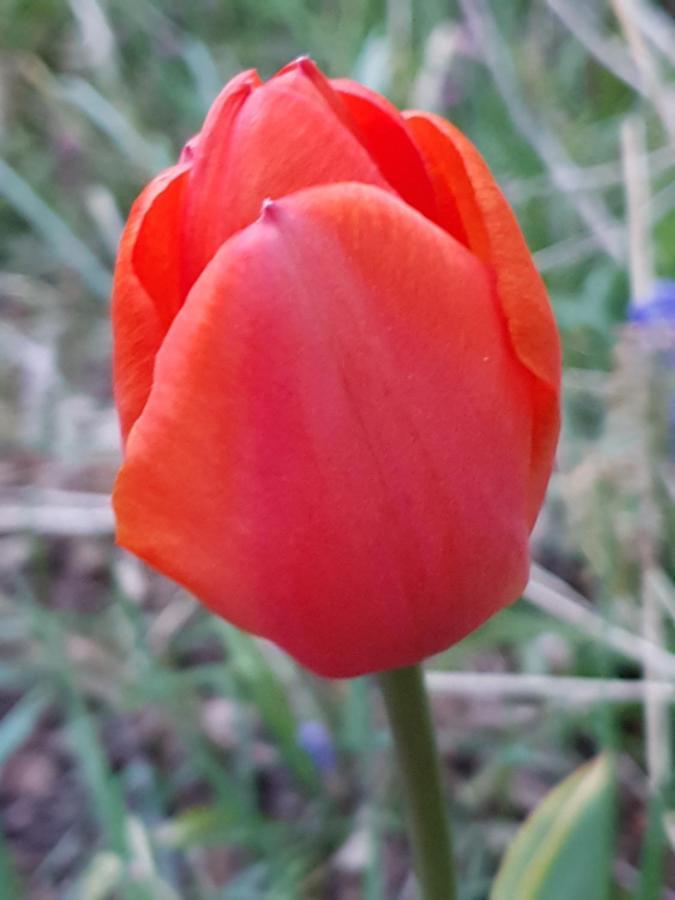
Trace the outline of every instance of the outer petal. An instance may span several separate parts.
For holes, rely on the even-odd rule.
[[[465,248],[387,192],[367,186],[342,184],[307,190],[267,206],[260,220],[224,244],[191,292],[158,354],[154,387],[145,411],[134,427],[114,497],[120,543],[192,590],[221,615],[280,644],[307,666],[326,676],[347,676],[410,664],[455,642],[520,593],[527,576],[526,478],[531,418],[528,375],[512,353],[483,267]]]
[[[467,246],[494,271],[496,282],[496,290],[505,316],[514,350],[523,364],[535,377],[532,389],[535,418],[532,453],[532,476],[529,508],[532,521],[536,518],[550,474],[559,430],[559,391],[561,362],[558,332],[543,282],[536,269],[514,214],[476,148],[459,130],[440,117],[425,113],[407,112],[406,117],[421,150],[436,186],[437,200],[442,210],[456,204],[465,230]]]
[[[343,181],[360,181],[385,187],[386,183],[378,168],[317,87],[309,67],[297,64],[284,70],[265,84],[261,84],[255,73],[247,73],[230,83],[213,106],[197,142],[192,145],[193,158],[188,203],[183,229],[185,260],[185,289],[189,288],[225,239],[254,220],[264,199],[278,197],[312,185]]]
[[[122,236],[116,265],[112,301],[114,344],[113,360],[115,396],[124,440],[144,406],[151,387],[155,355],[180,304],[180,285],[178,239],[179,235],[179,220],[187,179],[188,165],[178,165],[160,174],[145,188],[134,204]]]

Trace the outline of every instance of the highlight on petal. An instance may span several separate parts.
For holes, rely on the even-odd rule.
[[[151,397],[131,433],[114,496],[120,543],[192,590],[213,609],[240,626],[270,638],[320,674],[338,677],[410,664],[455,642],[520,593],[528,574],[526,504],[531,421],[530,377],[510,350],[485,268],[460,244],[385,190],[363,185],[341,184],[305,190],[268,205],[264,216],[225,243],[197,281],[158,353]]]
[[[263,84],[255,73],[247,73],[228,86],[212,109],[193,149],[194,154],[183,233],[186,288],[190,287],[223,242],[233,234],[255,220],[261,203],[266,197],[277,198],[309,186],[342,181],[358,181],[388,187],[378,168],[326,98],[330,85],[318,82],[310,66],[296,63]]]
[[[511,343],[520,361],[535,377],[532,388],[534,420],[529,516],[532,525],[540,508],[551,471],[559,430],[559,394],[561,359],[558,333],[544,284],[534,264],[517,221],[485,162],[471,142],[456,128],[440,117],[427,113],[407,112],[406,117],[434,180],[439,205],[444,209],[452,201],[458,210],[466,235],[467,246],[494,271],[496,291],[507,323]]]
[[[121,239],[115,272],[112,300],[112,313],[114,337],[113,358],[115,397],[124,439],[143,408],[150,390],[155,356],[181,303],[179,261],[179,226],[189,166],[178,165],[160,174],[145,188],[134,204]]]

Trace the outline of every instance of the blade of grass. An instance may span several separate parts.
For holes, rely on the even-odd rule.
[[[32,188],[7,162],[0,158],[0,194],[20,214],[54,251],[63,264],[77,272],[85,284],[99,300],[108,300],[110,293],[112,282],[110,273],[83,241],[74,234],[64,220],[35,193]]]
[[[22,884],[17,872],[2,829],[0,827],[0,900],[15,900],[17,898],[26,896],[23,890]]]
[[[485,696],[508,697],[520,700],[544,700],[576,705],[594,704],[599,702],[626,703],[643,703],[650,691],[665,702],[675,702],[675,684],[665,681],[650,682],[642,680],[612,679],[584,677],[534,675],[510,673],[445,672],[431,671],[426,674],[427,685],[432,693],[440,696],[451,695],[480,698]]]
[[[110,770],[106,755],[84,699],[79,689],[77,673],[65,651],[65,636],[58,617],[38,606],[24,590],[24,603],[30,611],[35,632],[49,661],[61,699],[66,721],[65,729],[73,755],[78,762],[83,779],[89,791],[94,809],[109,848],[123,860],[128,859],[124,799],[118,781]]]
[[[30,737],[43,713],[51,701],[51,693],[42,687],[37,687],[16,702],[0,721],[0,769],[14,752]]]
[[[588,606],[583,597],[561,579],[535,563],[531,571],[531,577],[523,595],[526,600],[554,617],[575,627],[594,640],[603,642],[616,651],[639,664],[648,656],[654,673],[658,672],[661,677],[670,678],[675,677],[675,655],[635,634],[608,621]]]
[[[666,859],[668,851],[668,844],[663,822],[663,817],[666,812],[662,796],[654,795],[650,800],[647,811],[647,824],[643,837],[640,858],[640,871],[638,887],[633,900],[661,900],[663,894]]]
[[[251,637],[224,623],[220,630],[226,645],[234,672],[245,686],[265,723],[278,742],[287,763],[304,785],[314,791],[318,790],[318,778],[310,757],[298,743],[298,722],[289,701],[285,688]]]
[[[159,170],[172,164],[173,159],[165,147],[150,142],[137,131],[126,116],[112,103],[87,81],[76,77],[59,79],[57,89],[58,95],[81,112],[117,146],[123,155],[150,177]]]
[[[552,181],[564,191],[575,168],[565,149],[551,131],[543,125],[540,119],[535,119],[522,97],[518,80],[506,41],[499,31],[487,0],[459,0],[459,4],[476,45],[481,51],[485,65],[492,76],[494,84],[518,129],[539,157],[551,176]],[[616,222],[609,212],[601,198],[587,194],[567,195],[580,218],[590,230],[593,241],[617,262],[622,262],[624,250],[622,236],[616,232]]]

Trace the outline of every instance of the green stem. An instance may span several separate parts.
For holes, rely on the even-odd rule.
[[[380,674],[380,682],[395,745],[406,797],[415,869],[419,884],[421,900],[456,900],[456,890],[449,821],[444,807],[440,766],[435,744],[433,725],[421,667],[415,666],[390,671]]]

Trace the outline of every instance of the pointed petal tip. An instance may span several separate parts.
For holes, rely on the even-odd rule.
[[[252,93],[258,85],[255,81],[260,79],[256,70],[251,70],[251,77],[242,83],[237,89],[235,93],[238,97],[245,99]]]
[[[179,156],[179,164],[186,163],[191,163],[194,158],[198,141],[200,136],[199,133],[195,133],[184,145]]]
[[[300,69],[304,72],[313,72],[318,68],[317,64],[309,54],[305,53],[306,54],[301,54],[294,59],[289,65]]]
[[[294,60],[295,65],[302,71],[307,74],[313,74],[318,68],[317,64],[309,54],[302,54]]]
[[[258,218],[258,222],[263,223],[274,221],[278,218],[279,208],[279,204],[270,197],[266,197],[263,201],[260,208],[260,213]]]
[[[299,73],[307,77],[314,82],[318,78],[323,77],[319,67],[312,57],[308,54],[301,54],[285,65],[275,74],[275,78],[293,73]]]

